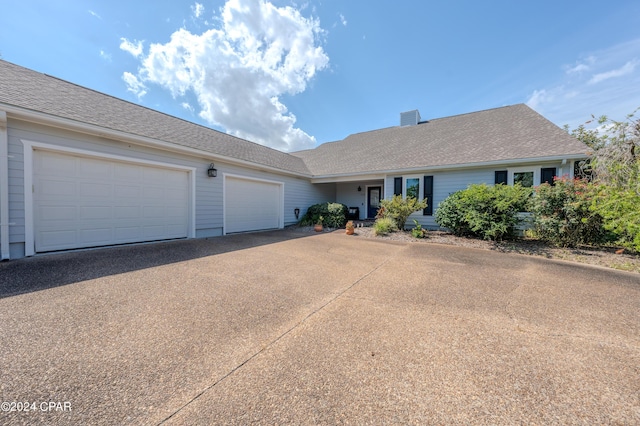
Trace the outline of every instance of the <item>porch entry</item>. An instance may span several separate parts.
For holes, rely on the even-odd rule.
[[[367,189],[367,218],[375,218],[375,217],[380,206],[380,202],[382,190],[382,186],[368,186]]]

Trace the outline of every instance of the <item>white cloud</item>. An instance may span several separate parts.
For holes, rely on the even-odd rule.
[[[125,82],[127,86],[127,90],[131,92],[139,98],[143,97],[147,92],[146,86],[134,75],[128,72],[124,72],[122,77]]]
[[[574,66],[566,66],[565,69],[567,74],[572,74],[577,73],[579,74],[587,71],[591,69],[591,66],[595,63],[596,59],[594,56],[588,56],[585,60],[577,62]]]
[[[154,83],[170,91],[175,98],[191,93],[195,95],[200,110],[199,115],[210,124],[220,126],[233,135],[285,151],[309,148],[315,146],[316,139],[295,126],[296,118],[282,102],[282,95],[294,95],[304,91],[317,72],[327,67],[329,59],[318,40],[323,31],[316,19],[303,17],[294,7],[277,7],[265,0],[228,0],[221,10],[217,28],[207,30],[201,34],[194,34],[184,28],[172,33],[169,42],[150,44],[148,55],[140,57],[141,65],[135,81],[129,77],[124,78],[133,93],[145,93],[148,83]]]
[[[94,17],[101,20],[102,18],[99,14],[92,10],[88,10],[88,13]]]
[[[195,18],[199,18],[203,13],[205,8],[204,7],[202,4],[196,2],[195,4],[191,6],[192,11],[195,17]]]
[[[564,72],[556,76],[550,83],[531,92],[526,102],[531,107],[560,126],[567,124],[572,128],[584,123],[593,115],[597,116],[606,115],[614,119],[621,119],[640,106],[640,74],[636,70],[640,55],[640,39],[635,39],[595,52],[591,52],[571,65],[562,67]]]
[[[597,83],[613,78],[624,76],[630,74],[634,71],[638,61],[637,60],[633,60],[628,62],[620,68],[597,74],[596,74],[589,80],[589,84],[593,84]]]
[[[192,112],[194,111],[193,105],[192,107],[188,102],[182,102],[181,105],[184,109],[189,111]]]
[[[348,22],[344,16],[345,15],[339,14],[340,22],[341,20],[342,25],[346,27]]]
[[[131,42],[125,38],[121,38],[120,49],[125,51],[137,58],[141,56],[143,52],[143,41],[137,41]]]

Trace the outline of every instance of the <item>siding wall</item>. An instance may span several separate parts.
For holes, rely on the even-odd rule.
[[[414,173],[405,176],[420,177],[427,175],[433,176],[433,195],[434,215],[428,216],[423,215],[421,211],[415,213],[410,216],[407,222],[408,227],[413,226],[413,219],[416,219],[422,226],[434,229],[438,227],[435,221],[435,212],[439,203],[440,203],[452,193],[466,188],[471,184],[479,184],[484,183],[493,185],[495,177],[494,172],[497,170],[507,170],[513,167],[505,166],[500,166],[496,167],[452,171],[425,171],[421,173]],[[557,175],[569,174],[572,167],[569,163],[563,166],[560,162],[545,163],[529,164],[525,168],[538,171],[543,167],[557,167]],[[396,174],[394,175],[388,175],[385,179],[385,198],[389,199],[393,196],[394,186],[394,178],[403,175]],[[422,199],[422,186],[423,182],[420,178],[420,196]],[[523,168],[522,164],[517,164],[513,168]],[[540,184],[537,180],[534,185]]]
[[[360,218],[366,218],[367,213],[366,210],[366,202],[367,186],[380,186],[384,187],[383,181],[358,181],[354,182],[336,183],[336,194],[335,201],[346,205],[349,207],[359,207]],[[356,190],[361,186],[361,191]]]
[[[148,160],[196,168],[195,179],[195,221],[196,237],[222,236],[223,218],[223,207],[222,203],[223,185],[222,173],[228,173],[268,180],[283,182],[285,195],[284,199],[285,225],[296,223],[294,208],[299,207],[303,215],[309,205],[326,201],[332,201],[335,197],[335,184],[313,185],[305,178],[299,178],[251,169],[217,161],[210,158],[203,158],[138,146],[117,141],[9,119],[8,125],[9,179],[9,220],[12,224],[9,229],[11,258],[23,257],[25,252],[25,211],[23,149],[22,139],[31,141],[107,154],[123,156],[135,159]],[[209,178],[206,173],[208,166],[213,161],[218,171],[218,178]]]

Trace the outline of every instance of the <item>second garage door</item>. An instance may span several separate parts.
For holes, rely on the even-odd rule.
[[[283,215],[282,185],[278,183],[238,177],[225,176],[224,210],[225,214],[225,233],[234,233],[279,228],[283,226],[282,213]]]
[[[39,252],[188,237],[189,230],[189,210],[190,191],[188,171],[117,161],[96,157],[88,157],[59,152],[40,151],[36,150],[34,154],[34,199],[35,251]]]

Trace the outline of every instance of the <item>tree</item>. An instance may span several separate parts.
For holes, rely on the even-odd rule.
[[[640,109],[638,108],[621,121],[610,120],[606,115],[597,119],[598,128],[589,129],[582,125],[569,132],[588,146],[593,150],[591,159],[583,165],[588,174],[593,174],[592,179],[602,184],[610,185],[622,189],[637,186],[640,156],[640,119],[634,116]],[[587,126],[597,120],[592,115],[592,120],[586,122]]]
[[[634,115],[640,111],[639,107],[622,121],[614,121],[605,116],[600,117],[597,121],[599,126],[594,129],[587,129],[582,125],[570,132],[573,135],[593,149],[592,157],[586,167],[591,169],[592,179],[598,186],[597,195],[594,199],[591,208],[604,219],[604,228],[616,234],[618,238],[618,243],[640,253],[640,119]]]

